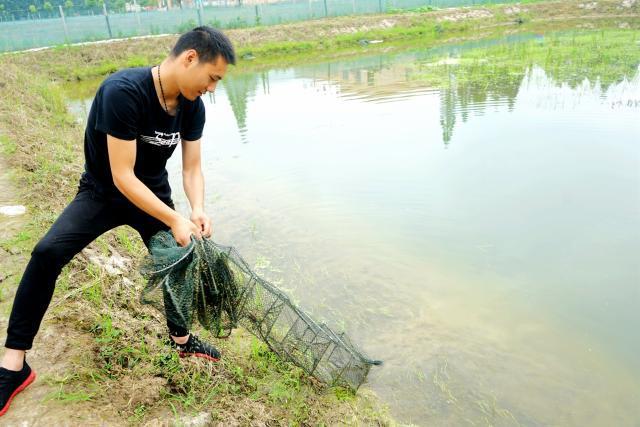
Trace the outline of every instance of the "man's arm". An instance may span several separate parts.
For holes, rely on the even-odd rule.
[[[182,140],[182,166],[183,184],[184,190],[192,209],[191,221],[197,225],[204,236],[210,236],[212,231],[210,220],[204,211],[204,179],[201,167],[201,140],[191,141]]]
[[[135,176],[134,169],[136,158],[136,140],[129,141],[123,140],[107,135],[108,152],[111,171],[115,185],[122,194],[136,206],[148,214],[156,218],[170,227],[176,241],[182,246],[188,245],[192,234],[199,238],[200,232],[195,224],[183,217],[164,203],[143,183]]]

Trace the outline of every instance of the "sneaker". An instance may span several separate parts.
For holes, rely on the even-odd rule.
[[[34,371],[29,366],[25,359],[22,370],[18,371],[9,370],[3,367],[0,367],[0,416],[4,415],[8,410],[13,398],[35,380],[36,376]]]
[[[188,341],[184,344],[178,344],[170,338],[172,344],[179,352],[179,357],[185,357],[192,356],[199,357],[214,361],[219,361],[221,357],[220,353],[214,346],[202,341],[196,336],[190,333]]]

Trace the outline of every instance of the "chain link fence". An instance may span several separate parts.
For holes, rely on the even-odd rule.
[[[440,8],[507,3],[516,3],[520,0],[305,0],[289,0],[279,1],[263,0],[259,3],[237,0],[216,1],[205,5],[201,2],[189,7],[144,10],[134,3],[133,7],[127,3],[129,11],[111,10],[104,4],[99,8],[74,12],[61,6],[45,11],[33,13],[22,11],[0,11],[0,51],[4,52],[82,42],[182,32],[199,25],[209,25],[223,29],[250,27],[260,25],[271,25],[327,17],[381,13],[420,8]]]

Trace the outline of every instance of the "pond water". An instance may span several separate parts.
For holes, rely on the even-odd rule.
[[[214,221],[214,240],[235,246],[259,273],[288,292],[311,315],[348,334],[369,356],[385,360],[384,367],[371,369],[367,386],[378,394],[399,421],[421,425],[640,425],[640,408],[640,102],[639,60],[612,60],[612,65],[564,70],[536,60],[535,40],[506,42],[533,46],[520,63],[499,64],[502,51],[477,44],[391,54],[228,76],[213,96],[204,97],[208,115],[202,144],[208,210]],[[176,154],[169,166],[177,208],[187,214],[189,207],[181,189],[180,158]],[[637,35],[630,46],[640,50]]]

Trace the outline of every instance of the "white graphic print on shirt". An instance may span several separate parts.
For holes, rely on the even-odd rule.
[[[156,135],[154,136],[149,136],[141,135],[140,139],[144,142],[159,146],[171,146],[176,145],[181,142],[181,137],[180,132],[169,133],[165,133],[157,131],[154,131]]]

